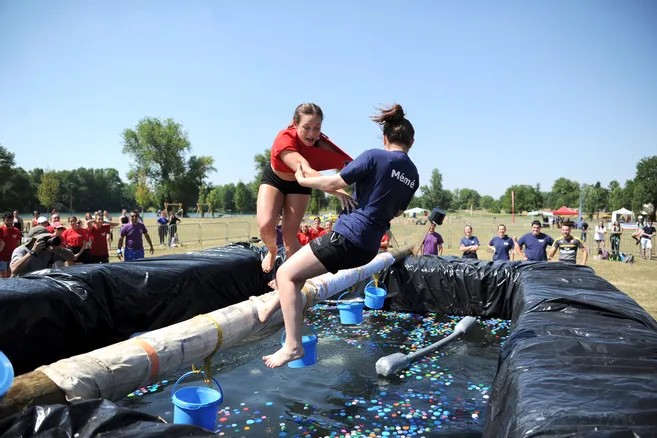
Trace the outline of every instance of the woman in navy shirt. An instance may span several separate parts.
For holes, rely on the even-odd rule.
[[[479,242],[478,238],[472,235],[472,228],[470,225],[466,225],[464,229],[464,236],[460,242],[460,249],[463,253],[462,257],[467,258],[478,259],[476,251],[479,249],[480,242]]]
[[[401,106],[396,104],[371,118],[383,128],[383,149],[367,150],[335,175],[307,176],[302,165],[298,167],[295,176],[301,186],[328,191],[343,189],[354,183],[354,196],[358,205],[339,217],[331,233],[327,233],[313,240],[289,258],[277,271],[278,297],[258,304],[258,315],[261,321],[266,321],[281,304],[286,333],[285,345],[275,353],[263,357],[266,366],[272,368],[279,367],[304,355],[302,344],[303,311],[300,287],[308,279],[324,273],[362,266],[372,260],[377,254],[382,236],[389,227],[390,220],[402,214],[407,207],[420,184],[416,167],[407,154],[414,141],[414,128],[406,118]]]
[[[493,237],[489,243],[489,248],[494,252],[493,257],[493,261],[498,260],[502,260],[509,261],[513,255],[514,243],[513,239],[506,235],[506,227],[503,223],[498,226],[498,232],[497,236]]]

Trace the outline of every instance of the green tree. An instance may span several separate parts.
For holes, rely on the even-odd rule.
[[[430,210],[437,207],[441,208],[446,210],[452,208],[452,195],[448,190],[444,190],[442,186],[442,176],[438,169],[434,169],[432,172],[429,185],[419,187],[422,194],[420,199],[422,207]]]
[[[210,190],[206,196],[205,200],[209,205],[210,209],[213,213],[221,209],[221,186],[215,187]]]
[[[54,206],[58,200],[59,195],[60,181],[56,173],[51,171],[43,174],[37,192],[38,199],[41,204],[48,209]]]
[[[206,156],[200,157],[193,156],[186,158],[191,149],[187,134],[183,131],[182,126],[171,119],[162,120],[148,117],[139,121],[135,129],[127,129],[123,131],[123,153],[130,155],[133,162],[129,176],[132,182],[136,183],[142,174],[146,177],[148,185],[154,188],[159,201],[183,202],[183,204],[190,205],[198,198],[198,189],[208,173],[215,170],[212,166],[215,159]]]
[[[608,190],[608,203],[610,211],[614,211],[624,207],[624,198],[623,189],[620,185],[618,181],[613,180],[609,183]]]
[[[496,202],[494,198],[488,195],[483,195],[480,200],[480,204],[481,208],[490,211],[493,206]]]
[[[137,182],[135,188],[135,200],[140,207],[141,207],[142,211],[146,210],[154,204],[153,194],[147,184],[146,176],[141,176]]]
[[[254,180],[258,182],[260,181],[263,173],[267,166],[270,166],[270,159],[271,149],[266,148],[263,153],[254,155],[254,159],[256,172]]]
[[[640,201],[641,205],[651,203],[653,207],[657,207],[657,156],[652,156],[641,159],[637,165],[635,181],[639,189],[635,191],[637,197],[642,200]]]
[[[607,190],[601,186],[600,182],[598,182],[594,185],[587,186],[583,189],[584,193],[585,200],[584,205],[584,210],[589,212],[591,216],[597,212],[599,218],[599,212],[607,208],[608,194]]]
[[[234,201],[236,210],[242,213],[253,211],[253,201],[252,194],[247,185],[240,181],[235,188]]]
[[[572,181],[565,178],[558,178],[553,184],[552,190],[549,195],[547,200],[548,207],[552,209],[557,209],[564,205],[572,208],[579,206],[580,186],[578,182]]]
[[[475,190],[467,188],[461,189],[455,189],[453,194],[454,198],[452,207],[458,209],[468,209],[472,210],[478,207],[480,202],[481,197],[479,193]]]
[[[541,207],[540,202],[541,197],[540,192],[537,192],[536,188],[529,185],[513,185],[506,190],[504,195],[500,198],[499,203],[501,208],[510,213],[512,209],[512,192],[514,193],[515,205],[515,212],[518,213],[524,211],[530,211]]]

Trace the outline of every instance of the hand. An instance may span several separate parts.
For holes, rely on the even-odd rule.
[[[154,248],[152,245],[150,248],[150,251],[149,251],[152,256],[154,253]]]
[[[356,207],[357,207],[357,203],[350,195],[338,191],[334,194],[340,201],[342,209],[343,209],[349,213],[350,212]]]
[[[46,247],[46,243],[45,239],[41,239],[40,241],[39,239],[33,247],[33,249],[37,255],[41,253]]]

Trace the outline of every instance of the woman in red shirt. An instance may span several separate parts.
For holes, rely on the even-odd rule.
[[[297,233],[297,238],[301,246],[308,244],[312,239],[312,235],[308,224],[302,224],[299,233]]]
[[[69,221],[71,228],[65,230],[62,234],[63,246],[70,249],[73,253],[75,257],[75,262],[80,263],[92,263],[89,249],[91,246],[91,240],[89,234],[89,230],[82,227],[76,216],[71,216],[68,221]]]
[[[276,222],[282,210],[282,233],[287,259],[301,247],[297,237],[299,227],[310,200],[311,189],[300,186],[295,177],[296,171],[301,164],[307,175],[317,176],[321,175],[318,171],[344,166],[351,158],[334,145],[321,132],[323,113],[318,105],[311,103],[305,103],[298,106],[295,110],[292,123],[289,127],[278,134],[271,148],[270,165],[265,167],[259,189],[257,200],[257,220],[261,238],[268,251],[262,262],[263,272],[269,272],[273,269],[277,252],[276,239]],[[342,190],[330,193],[338,196],[344,208],[350,209],[354,204],[353,198]],[[344,164],[335,163],[336,157],[344,157]]]

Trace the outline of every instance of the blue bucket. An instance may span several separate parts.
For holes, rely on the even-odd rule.
[[[14,378],[14,372],[13,367],[10,361],[5,354],[0,351],[0,400],[11,386]]]
[[[368,308],[377,310],[383,308],[384,303],[387,292],[384,288],[377,287],[373,285],[374,281],[370,281],[365,288],[365,304]]]
[[[191,386],[182,388],[176,391],[176,388],[178,384],[192,374],[199,374],[199,371],[190,371],[179,378],[172,388],[171,396],[174,406],[174,424],[188,424],[202,427],[211,431],[215,430],[218,408],[223,400],[223,391],[218,381],[214,378],[212,379],[219,389],[218,391],[213,388],[204,386]]]
[[[363,302],[344,302],[336,304],[339,311],[340,319],[341,324],[348,325],[357,325],[362,323],[363,319],[363,310],[364,306]],[[338,301],[346,294],[349,292],[344,292],[339,296]]]
[[[301,368],[314,365],[317,361],[317,351],[316,347],[318,342],[317,334],[311,326],[303,326],[309,328],[312,333],[302,335],[302,345],[304,349],[304,356],[298,359],[288,362],[288,368]],[[283,345],[285,341],[285,330],[281,337],[281,344]]]

